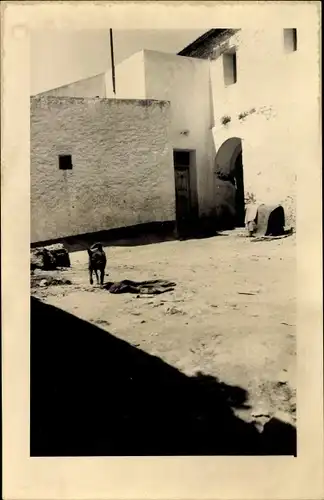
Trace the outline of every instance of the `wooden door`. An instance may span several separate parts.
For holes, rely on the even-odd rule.
[[[187,227],[189,230],[189,225],[191,217],[191,211],[190,188],[190,174],[189,167],[185,166],[175,166],[175,180],[176,202],[176,213],[177,225],[180,230],[185,230]]]

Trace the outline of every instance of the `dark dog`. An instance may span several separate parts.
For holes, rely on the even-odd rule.
[[[96,243],[88,249],[89,259],[89,272],[90,284],[93,285],[93,280],[92,278],[93,272],[96,274],[97,284],[103,285],[105,268],[106,266],[106,256],[101,243]],[[100,274],[100,281],[99,278],[98,271]]]

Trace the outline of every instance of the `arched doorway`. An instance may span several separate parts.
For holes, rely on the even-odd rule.
[[[214,166],[215,194],[215,208],[216,216],[219,226],[223,228],[230,229],[236,227],[243,227],[245,215],[244,192],[243,164],[242,151],[242,142],[240,138],[234,137],[225,141],[219,149],[216,155]]]

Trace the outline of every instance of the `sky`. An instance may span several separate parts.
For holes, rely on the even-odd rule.
[[[105,72],[111,65],[110,58],[110,47],[109,30],[90,30],[74,31],[52,30],[32,31],[30,43],[31,95],[48,90]],[[115,62],[117,64],[139,50],[144,49],[158,50],[163,52],[176,53],[208,30],[199,30],[113,30]]]

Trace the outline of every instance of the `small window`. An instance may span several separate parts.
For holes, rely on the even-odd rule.
[[[234,84],[237,82],[237,59],[235,50],[230,52],[226,53],[223,54],[223,62],[224,78],[224,82],[226,86]]]
[[[297,51],[297,29],[284,29],[284,46],[285,52],[292,52]]]
[[[59,155],[59,169],[62,170],[71,170],[73,166],[72,163],[72,156],[70,155]]]

